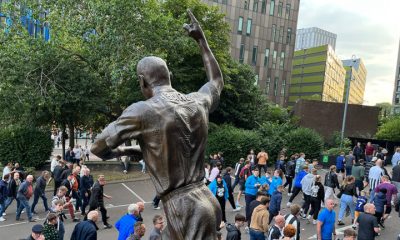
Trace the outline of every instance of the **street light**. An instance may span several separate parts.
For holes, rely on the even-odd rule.
[[[341,138],[340,147],[342,150],[343,145],[344,135],[346,121],[348,104],[350,88],[351,80],[353,80],[353,73],[352,75],[353,69],[356,61],[356,57],[353,53],[351,60],[352,59],[351,69],[350,72],[350,76],[348,79],[346,91],[345,104],[343,116],[341,134]]]

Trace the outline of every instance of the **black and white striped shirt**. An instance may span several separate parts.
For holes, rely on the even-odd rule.
[[[384,170],[379,166],[375,166],[370,169],[368,178],[369,180],[369,185],[371,190],[374,190],[376,186],[380,184],[381,180],[381,178],[384,174]]]
[[[299,219],[295,216],[291,214],[287,214],[285,217],[285,226],[289,225],[287,224],[292,224],[296,229],[296,234],[294,238],[292,239],[296,240],[300,240],[300,223]]]

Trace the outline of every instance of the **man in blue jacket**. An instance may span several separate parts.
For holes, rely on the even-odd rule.
[[[115,226],[116,228],[119,232],[118,240],[126,240],[133,232],[134,234],[134,230],[133,226],[138,220],[137,216],[139,216],[139,207],[135,204],[130,204],[128,207],[128,213],[120,218],[116,223]]]
[[[298,194],[302,189],[301,181],[308,173],[308,167],[307,165],[303,165],[303,170],[302,170],[296,175],[295,182],[293,190],[292,195],[289,200],[288,204],[287,202],[287,207],[289,207],[292,203],[293,200]]]
[[[98,211],[94,210],[95,211],[90,211],[87,215],[87,220],[83,221],[79,223],[75,226],[71,236],[70,240],[97,240],[97,232],[98,228],[96,224],[98,217]]]
[[[252,175],[249,177],[247,179],[245,183],[245,192],[246,212],[246,216],[249,216],[250,203],[254,200],[256,199],[256,195],[259,187],[261,186],[260,181],[259,175],[259,171],[258,169],[254,167],[252,171],[253,175]]]
[[[270,203],[269,208],[269,223],[267,224],[270,224],[273,218],[278,215],[281,209],[282,195],[283,189],[284,191],[283,185],[279,185],[277,188],[277,190],[272,194]]]

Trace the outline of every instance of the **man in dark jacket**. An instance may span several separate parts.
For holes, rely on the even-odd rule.
[[[54,190],[53,195],[54,197],[57,193],[57,189],[60,187],[63,180],[61,176],[62,176],[62,174],[65,169],[65,162],[62,160],[61,159],[58,163],[60,164],[56,166],[53,171],[54,179]]]
[[[240,228],[243,227],[246,220],[244,216],[240,214],[236,214],[235,219],[235,223],[233,224],[228,223],[226,226],[227,234],[226,240],[240,240],[241,238],[241,233]]]
[[[25,209],[27,213],[29,222],[36,222],[37,220],[38,219],[33,219],[31,211],[31,207],[29,205],[29,200],[33,194],[33,186],[32,188],[33,176],[29,174],[26,178],[26,182],[25,180],[19,187],[17,194],[17,198],[20,202],[20,206],[17,210],[16,216],[16,220],[19,221],[21,220],[20,217],[22,211],[25,207]]]
[[[4,221],[7,219],[3,218],[3,215],[1,215],[5,212],[6,206],[6,201],[8,197],[7,198],[8,192],[8,186],[7,182],[9,178],[10,175],[8,174],[2,177],[4,178],[0,180],[0,221]]]
[[[233,209],[233,211],[240,211],[241,207],[237,206],[236,205],[234,200],[233,191],[231,180],[231,173],[232,169],[231,167],[227,167],[225,171],[225,173],[223,177],[224,180],[227,185],[229,198],[228,199]]]
[[[75,226],[71,236],[70,240],[97,240],[97,232],[98,228],[96,224],[98,217],[98,212],[96,211],[90,211],[87,215],[87,220],[83,221],[79,223]]]
[[[47,182],[50,177],[50,173],[47,171],[43,171],[40,177],[37,179],[35,188],[34,189],[34,199],[31,207],[31,211],[33,214],[37,214],[35,211],[35,207],[38,202],[40,196],[42,199],[46,213],[49,209],[46,195],[45,194],[45,190],[47,183]]]
[[[90,197],[89,204],[90,208],[89,211],[95,210],[95,209],[99,208],[102,216],[102,220],[104,224],[104,228],[112,228],[112,224],[111,226],[107,221],[107,211],[104,205],[104,197],[108,199],[111,199],[112,197],[107,195],[103,193],[103,188],[106,183],[104,175],[99,175],[98,179],[94,184],[92,188],[92,192]]]
[[[82,209],[82,214],[85,215],[85,210],[89,202],[90,197],[91,193],[91,188],[92,186],[91,181],[89,177],[90,173],[90,171],[88,168],[84,168],[83,170],[83,174],[84,174],[80,179],[80,184],[79,188],[80,192],[80,195],[82,199],[82,204],[81,211]]]

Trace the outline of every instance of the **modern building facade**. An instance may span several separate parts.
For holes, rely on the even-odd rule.
[[[257,83],[269,100],[282,106],[287,106],[287,97],[291,76],[292,62],[295,42],[299,5],[300,0],[201,0],[211,6],[218,6],[221,12],[226,14],[225,20],[228,22],[231,28],[230,40],[231,44],[230,49],[231,56],[241,62],[253,66],[256,76]]]
[[[316,27],[313,27],[309,28],[297,29],[295,48],[295,51],[308,48],[316,47],[328,44],[335,50],[337,35],[331,32]]]
[[[343,96],[343,102],[345,102],[346,93],[347,85],[351,78],[348,104],[358,104],[362,105],[364,97],[365,87],[366,83],[367,71],[363,62],[361,58],[357,58],[359,59],[354,59],[342,60],[343,65],[346,71],[346,76],[345,87]]]
[[[295,51],[294,55],[292,75],[289,92],[288,105],[293,106],[297,100],[301,99],[316,100],[331,102],[342,102],[345,84],[346,71],[343,66],[342,61],[338,58],[330,44],[322,46]]]
[[[398,57],[396,67],[395,83],[395,86],[393,96],[393,103],[392,101],[393,107],[393,112],[396,114],[400,114],[400,39],[399,41]]]

